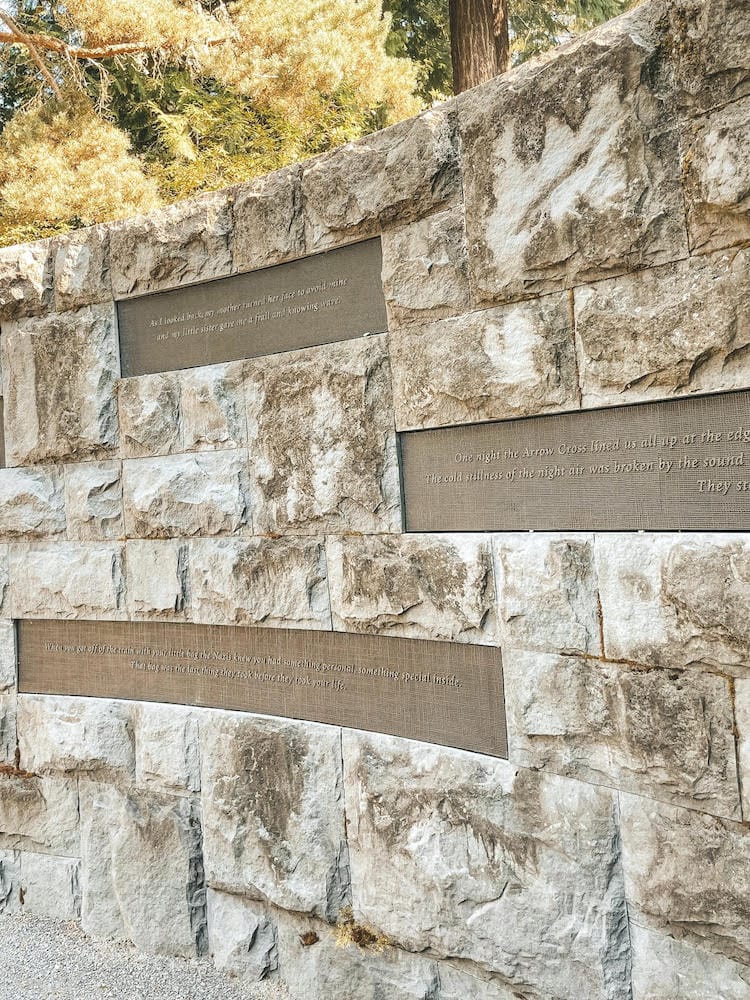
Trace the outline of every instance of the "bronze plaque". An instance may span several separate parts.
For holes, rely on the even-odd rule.
[[[117,303],[122,377],[176,370],[283,352],[380,333],[388,329],[381,275],[382,255],[379,237],[291,262],[173,290],[127,299]]]
[[[18,624],[19,692],[26,693],[105,697],[239,710],[379,732],[505,757],[507,753],[501,654],[497,647],[330,632],[148,622],[130,623],[54,620],[21,620]]]
[[[442,429],[402,433],[400,437],[406,531],[597,530],[750,530],[750,390],[728,393]]]

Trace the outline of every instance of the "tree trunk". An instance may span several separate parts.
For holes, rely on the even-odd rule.
[[[480,84],[506,71],[509,61],[508,0],[450,0],[451,51],[453,67],[454,93],[458,94]]]

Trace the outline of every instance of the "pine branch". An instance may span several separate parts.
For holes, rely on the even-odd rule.
[[[98,61],[122,55],[136,54],[157,50],[159,46],[137,42],[125,43],[89,48],[72,46],[54,37],[42,34],[29,35],[23,32],[5,15],[0,12],[0,18],[10,30],[9,32],[0,32],[0,44],[20,44],[26,46],[39,67],[52,86],[57,87],[44,64],[39,62],[42,58],[37,49],[54,52],[73,60],[85,60]],[[206,40],[203,44],[212,47],[229,42],[229,36]]]
[[[26,46],[32,59],[39,69],[43,77],[50,86],[57,100],[62,100],[62,93],[59,86],[49,70],[32,37],[22,32],[14,20],[8,15],[0,11],[0,19],[10,30],[18,42]]]

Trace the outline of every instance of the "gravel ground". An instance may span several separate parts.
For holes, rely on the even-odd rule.
[[[42,918],[0,914],[0,1000],[288,1000],[287,991],[275,984],[247,986],[220,973],[208,962],[150,956],[142,954],[127,944],[96,940],[85,936],[76,924],[63,924]]]

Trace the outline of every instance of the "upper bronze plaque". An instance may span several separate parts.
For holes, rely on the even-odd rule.
[[[280,265],[181,288],[117,302],[122,377],[176,370],[277,353],[356,338],[367,333],[382,333],[388,328],[381,276],[382,258],[380,239],[373,239]]]
[[[707,396],[401,434],[401,447],[406,531],[595,530],[750,530],[750,390]]]

